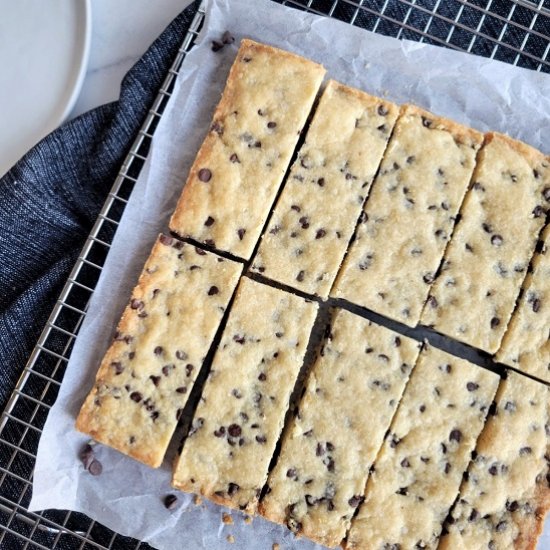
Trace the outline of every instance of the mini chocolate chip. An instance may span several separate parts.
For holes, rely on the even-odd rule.
[[[537,313],[540,309],[541,304],[541,300],[539,298],[535,298],[532,302],[532,308],[533,312]]]
[[[525,447],[521,448],[519,452],[520,456],[524,456],[530,454],[532,454],[532,448],[527,446],[528,447]]]
[[[231,424],[228,428],[228,432],[231,437],[238,437],[240,436],[242,431],[240,426],[237,424]]]
[[[316,233],[315,239],[320,239],[322,238],[326,235],[326,231],[323,229],[318,229]]]
[[[262,372],[258,376],[258,380],[262,381],[262,382],[266,380],[267,378],[266,374]]]
[[[473,392],[471,391],[475,391],[479,388],[479,384],[478,384],[474,382],[468,382],[466,386],[468,391]]]
[[[491,244],[495,246],[501,246],[503,243],[503,239],[501,235],[496,234],[491,237]]]
[[[140,310],[144,307],[144,302],[134,298],[134,299],[131,300],[130,305],[131,309]]]
[[[198,175],[199,180],[203,182],[209,182],[212,176],[212,172],[209,169],[205,168],[203,168],[199,170]]]
[[[458,429],[454,429],[450,432],[449,439],[451,441],[453,441],[460,442],[462,438],[462,432]]]
[[[208,291],[208,295],[210,296],[215,295],[219,293],[219,290],[217,286],[211,286],[209,290]]]
[[[232,482],[228,484],[228,491],[227,491],[230,496],[233,496],[240,488],[241,487],[237,484]]]
[[[237,230],[237,234],[239,238],[239,240],[241,240],[242,241],[246,232],[246,229],[242,228],[240,228]]]
[[[187,387],[183,386],[176,388],[176,390],[175,390],[177,393],[184,394],[187,392]]]
[[[209,216],[208,217],[204,223],[205,226],[211,226],[215,223],[215,219],[213,217]]]
[[[161,379],[161,377],[159,376],[152,375],[149,377],[151,381],[152,381],[155,386],[159,386],[158,385]]]
[[[426,406],[424,405],[420,405],[419,410],[422,413],[424,413],[426,409]]]
[[[498,523],[497,524],[495,528],[497,532],[502,532],[506,530],[507,526],[507,522],[503,520]]]
[[[494,464],[490,466],[488,470],[489,473],[494,476],[498,475],[498,466],[495,464]]]
[[[214,52],[216,52],[220,50],[224,47],[224,45],[223,43],[216,40],[213,40],[211,43],[211,50]]]
[[[306,216],[302,216],[299,220],[300,226],[301,224],[302,229],[306,229],[309,228],[309,221],[307,217]]]
[[[303,282],[305,274],[306,273],[302,270],[301,270],[296,277],[296,280],[299,282]]]
[[[286,475],[289,478],[297,480],[298,479],[297,472],[295,468],[291,468],[287,470]]]
[[[380,116],[386,116],[388,113],[389,112],[386,106],[382,104],[381,103],[378,107],[377,111]]]
[[[112,362],[111,365],[111,367],[113,367],[115,371],[115,375],[120,375],[124,370],[124,368],[120,362]]]
[[[212,125],[210,129],[214,132],[221,136],[222,134],[223,136],[223,126],[217,121],[215,121]]]
[[[438,307],[438,302],[434,295],[429,295],[427,301],[428,304],[434,309]]]
[[[543,207],[539,205],[537,205],[532,212],[535,218],[537,218],[541,217],[545,215],[545,212]]]
[[[234,397],[238,399],[242,398],[242,394],[241,393],[238,389],[234,388],[235,389],[232,389],[231,393]]]
[[[550,202],[550,187],[545,187],[542,192],[542,194],[545,200]]]
[[[394,343],[395,347],[400,347],[401,345],[401,338],[397,336],[396,336],[394,340]]]
[[[494,329],[500,324],[500,319],[496,317],[492,317],[490,321],[490,326],[493,330]]]
[[[291,209],[297,212],[301,212],[301,207],[297,205],[291,205]]]
[[[482,227],[484,231],[488,233],[492,233],[492,228],[489,224],[484,222],[483,224],[482,222]]]
[[[408,488],[406,487],[402,487],[397,490],[396,493],[397,494],[405,496],[409,495],[408,494]]]
[[[356,508],[364,501],[365,497],[361,495],[353,495],[348,501],[348,503],[351,507]]]
[[[317,184],[321,187],[323,187],[325,184],[325,179],[322,177],[317,180]]]
[[[516,406],[514,402],[508,401],[505,404],[504,408],[506,411],[513,412],[516,410]]]
[[[235,163],[240,163],[240,162],[239,158],[237,154],[233,153],[229,158],[230,162]]]
[[[101,474],[102,472],[102,464],[97,459],[93,459],[90,463],[88,467],[88,469],[89,473],[93,476],[97,476]]]
[[[265,444],[267,441],[267,439],[265,435],[257,435],[255,438],[258,443]]]
[[[187,355],[184,351],[180,350],[177,350],[175,353],[177,359],[181,360],[185,360],[189,357]]]
[[[237,334],[233,336],[233,340],[237,343],[244,345],[245,341],[245,337]]]
[[[507,502],[506,505],[506,509],[510,512],[515,512],[519,509],[519,505],[518,501],[513,501],[511,502]]]
[[[213,432],[216,438],[217,437],[222,437],[225,435],[225,431],[226,431],[224,426],[219,426],[221,427]]]
[[[141,401],[142,399],[143,398],[141,393],[136,391],[135,391],[130,394],[130,398],[137,403]]]
[[[176,496],[172,494],[168,494],[164,499],[164,505],[166,509],[170,510],[174,510],[177,506],[178,500]]]
[[[406,458],[405,458],[400,462],[401,467],[408,468],[410,467],[410,463],[408,459]]]
[[[422,116],[421,119],[422,119],[422,123],[424,127],[429,128],[432,126],[432,121],[426,117],[424,116]]]
[[[154,354],[158,356],[162,354],[163,352],[163,348],[160,346],[156,346],[154,349]]]
[[[273,121],[271,121],[267,123],[267,127],[270,129],[272,129],[276,127],[277,125],[277,123]]]
[[[434,277],[433,273],[429,272],[423,276],[423,281],[427,284],[432,284],[434,281]]]

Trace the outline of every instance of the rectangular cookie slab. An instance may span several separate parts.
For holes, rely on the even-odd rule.
[[[331,80],[323,93],[302,147],[288,177],[252,265],[253,270],[281,283],[326,298],[341,263],[398,114],[398,106]]]
[[[236,59],[231,69],[224,92],[215,112],[211,128],[197,155],[170,223],[170,229],[180,235],[191,238],[248,260],[252,254],[284,176],[301,131],[306,121],[325,73],[320,65],[293,54],[245,39],[241,43]]]
[[[179,417],[241,274],[242,266],[161,234],[145,265],[131,299],[120,320],[114,340],[101,363],[94,386],[85,401],[77,418],[76,427],[96,440],[152,467],[160,466]]]
[[[492,133],[487,135],[485,143],[479,154],[471,188],[466,197],[461,212],[461,219],[446,252],[440,275],[432,288],[423,312],[421,322],[448,336],[491,353],[496,353],[505,332],[544,221],[550,198],[550,172],[548,160],[537,150],[503,135]]]
[[[550,226],[542,234],[543,246],[541,251],[536,253],[531,266],[533,271],[528,274],[523,285],[522,295],[513,314],[499,350],[496,356],[496,360],[550,382],[550,342],[549,338],[550,326]]]
[[[302,363],[317,310],[317,304],[243,277],[238,288],[236,297],[190,430],[181,454],[174,467],[172,483],[178,489],[203,495],[216,502],[251,513],[255,511],[260,492],[266,480],[270,461],[282,428],[290,397]]]
[[[341,309],[334,316],[321,352],[309,376],[305,393],[299,405],[299,414],[285,431],[281,453],[274,469],[268,479],[268,492],[260,504],[260,511],[263,516],[278,523],[285,523],[295,532],[330,547],[338,545],[344,537],[357,507],[361,504],[367,476],[389,426],[419,352],[419,343]]]
[[[431,285],[450,237],[473,171],[477,152],[482,142],[482,135],[474,130],[407,104],[402,109],[356,232],[356,237],[350,248],[332,291],[331,295],[368,308],[410,326],[415,326],[418,322]]]
[[[364,501],[348,533],[346,549],[370,548],[436,549],[444,520],[459,491],[463,473],[467,467],[478,436],[482,429],[499,381],[496,374],[429,346],[420,355],[367,484]]]
[[[550,458],[550,388],[519,374],[509,372],[508,379],[502,382],[497,394],[494,414],[490,415],[476,447],[476,452],[461,487],[459,498],[446,525],[440,548],[444,550],[509,549],[534,550],[544,524],[544,518],[550,507]]]

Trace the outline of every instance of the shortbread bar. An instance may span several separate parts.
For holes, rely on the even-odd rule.
[[[97,441],[110,446],[152,467],[160,466],[180,415],[238,281],[243,266],[161,234],[145,265],[129,304],[124,311],[113,341],[101,364],[93,387],[78,416],[76,427]]]
[[[461,210],[461,218],[446,253],[440,275],[432,288],[422,315],[422,323],[448,336],[493,354],[498,350],[507,326],[545,219],[550,200],[550,174],[549,163],[539,151],[503,135],[493,133],[487,135],[486,142],[479,155],[472,185]]]
[[[309,114],[325,73],[320,65],[291,53],[246,39],[242,41],[208,134],[198,153],[170,223],[170,229],[180,235],[191,238],[244,259],[249,259],[254,249],[280,186],[301,132]]]
[[[461,488],[459,498],[446,525],[440,548],[444,550],[511,549],[534,550],[544,523],[544,518],[550,507],[550,453],[550,388],[519,374],[510,372],[498,391],[496,405],[479,439],[474,455]]]

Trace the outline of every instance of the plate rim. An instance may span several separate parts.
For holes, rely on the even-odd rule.
[[[76,78],[74,78],[71,92],[62,110],[57,119],[53,119],[51,125],[54,129],[66,121],[73,109],[80,95],[87,71],[91,45],[92,26],[91,7],[91,0],[79,0],[80,8],[83,12],[84,37],[78,62],[78,70],[76,71]]]

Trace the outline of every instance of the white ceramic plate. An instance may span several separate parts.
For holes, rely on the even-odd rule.
[[[85,74],[89,51],[91,32],[91,13],[90,0],[0,0],[0,177],[26,152],[42,138],[57,127],[69,114],[78,96]]]

